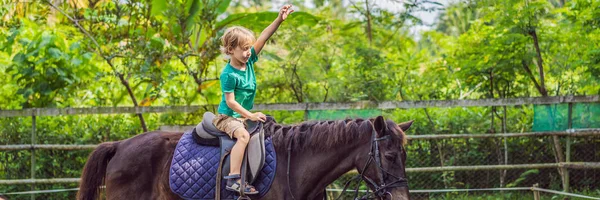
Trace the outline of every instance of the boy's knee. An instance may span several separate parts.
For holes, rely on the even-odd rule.
[[[238,142],[242,142],[247,144],[249,142],[250,136],[248,132],[243,128],[238,128],[234,133],[234,135]]]

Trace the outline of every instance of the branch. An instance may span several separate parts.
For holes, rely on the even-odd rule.
[[[537,60],[540,82],[540,86],[543,92],[542,93],[543,96],[548,96],[545,85],[545,78],[543,66],[543,61],[539,44],[539,42],[535,28],[529,32],[534,41],[534,46],[536,50],[537,56],[536,55]]]
[[[200,40],[200,38],[202,30],[202,26],[198,26],[199,28],[197,29],[199,29],[197,33],[196,34],[196,43],[194,44],[194,48],[192,48],[192,50],[196,50],[198,47]],[[207,40],[209,39],[208,37]]]
[[[397,32],[402,28],[396,28],[396,30],[394,30],[394,32],[388,37],[391,38],[397,34]],[[382,46],[387,47],[387,43],[388,45],[389,41],[392,41],[392,39],[388,39],[390,40],[386,40],[382,45]]]
[[[146,57],[129,57],[124,55],[118,54],[112,54],[108,56],[107,55],[106,59],[111,60],[114,58],[125,58],[139,60],[146,60]]]
[[[202,82],[211,81],[219,80],[219,78],[211,78],[207,79],[202,79]]]
[[[76,25],[80,30],[81,31],[95,44],[96,48],[96,50],[95,50],[101,57],[107,61],[109,65],[115,73],[118,73],[117,70],[107,57],[102,53],[101,48],[101,47],[94,37],[89,34],[78,22],[80,20],[77,20],[70,16],[51,2],[52,1],[48,0],[45,2],[50,5],[50,6],[64,15]]]
[[[202,81],[203,80],[200,80],[197,73],[193,71],[192,70],[189,66],[185,60],[187,53],[181,56],[178,56],[180,60],[180,61],[186,68],[189,74],[194,78],[195,82],[199,85],[201,85]]]
[[[327,102],[327,100],[329,92],[329,87],[326,82],[324,86],[323,86],[325,90],[325,94],[324,97],[323,102]]]
[[[182,54],[184,55],[177,56],[181,59],[184,58],[184,59],[190,56],[200,57],[200,56],[199,54],[187,52],[187,53]]]
[[[532,81],[535,85],[539,92],[543,95],[544,95],[543,89],[541,87],[538,83],[529,67],[525,61],[523,59],[521,62],[524,68],[527,73],[528,76]]]
[[[367,16],[366,15],[368,14],[363,13],[361,9],[360,11],[360,9],[353,1],[349,1],[356,10],[363,15]]]
[[[101,47],[94,37],[93,37],[79,24],[77,20],[67,14],[62,10],[60,9],[49,0],[46,0],[46,3],[56,10],[57,10],[64,15],[70,20],[95,44],[97,48],[96,51],[108,64],[111,68],[115,74],[121,81],[121,82],[126,88],[132,101],[133,101],[134,106],[138,106],[138,104],[131,88],[128,81],[125,78],[123,74],[118,72],[118,71],[111,61],[112,58],[114,58],[113,56],[109,57],[105,57],[105,56],[102,52]],[[140,120],[141,125],[145,133],[148,131],[145,121],[142,114],[137,114]]]
[[[480,82],[480,83],[476,85],[473,89],[470,90],[466,93],[460,96],[459,99],[463,99],[469,95],[477,89],[484,83],[482,82]]]
[[[100,50],[100,46],[98,42],[79,24],[77,20],[67,14],[56,6],[49,0],[47,0],[46,3],[48,4],[56,10],[60,12],[64,15],[76,25],[86,36],[90,38],[97,47],[99,49],[95,50],[103,57],[105,56],[103,54]]]

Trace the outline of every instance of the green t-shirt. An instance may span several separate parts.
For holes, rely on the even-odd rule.
[[[218,108],[218,113],[223,114],[237,118],[241,118],[241,115],[229,108],[226,102],[225,93],[233,92],[235,96],[235,100],[245,109],[250,110],[253,108],[254,100],[256,92],[256,79],[253,66],[258,59],[253,46],[251,49],[251,55],[247,62],[245,71],[242,71],[235,68],[228,62],[220,75],[220,79],[222,95],[222,99]]]

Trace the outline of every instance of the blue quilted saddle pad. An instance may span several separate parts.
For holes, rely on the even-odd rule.
[[[183,134],[175,149],[170,169],[169,179],[171,190],[182,198],[189,200],[211,200],[215,198],[216,179],[216,175],[220,157],[220,151],[219,147],[207,146],[200,145],[194,142],[193,137],[190,131]],[[265,140],[266,157],[264,166],[257,178],[253,184],[259,192],[259,194],[250,196],[254,198],[259,198],[263,196],[267,193],[274,179],[276,168],[276,154],[270,137]],[[222,180],[221,191],[221,199],[234,199],[234,193],[225,189],[226,180]]]

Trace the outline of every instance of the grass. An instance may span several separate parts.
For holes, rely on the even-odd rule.
[[[411,193],[411,199],[416,200],[525,200],[534,199],[533,192],[529,191],[506,191],[502,192],[459,192],[437,193]],[[592,197],[600,199],[600,189],[596,189],[594,190],[589,190],[575,191],[571,193]],[[541,200],[563,200],[567,196],[558,195],[544,192],[540,192]],[[344,195],[343,199],[352,199],[353,193],[348,192]],[[339,196],[339,192],[333,193],[329,192],[329,196],[330,198]],[[569,200],[587,200],[587,198],[569,197]],[[361,195],[365,195],[362,192]]]
[[[495,192],[491,193],[487,192],[468,192],[470,193],[462,192],[445,193],[431,194],[418,194],[410,195],[417,199],[445,200],[455,199],[466,200],[519,200],[534,199],[533,192],[520,191],[518,192]],[[595,190],[576,191],[572,193],[577,194],[593,197],[600,199],[600,188]],[[540,200],[562,200],[566,196],[540,192]],[[585,200],[588,198],[569,197],[569,200]]]

